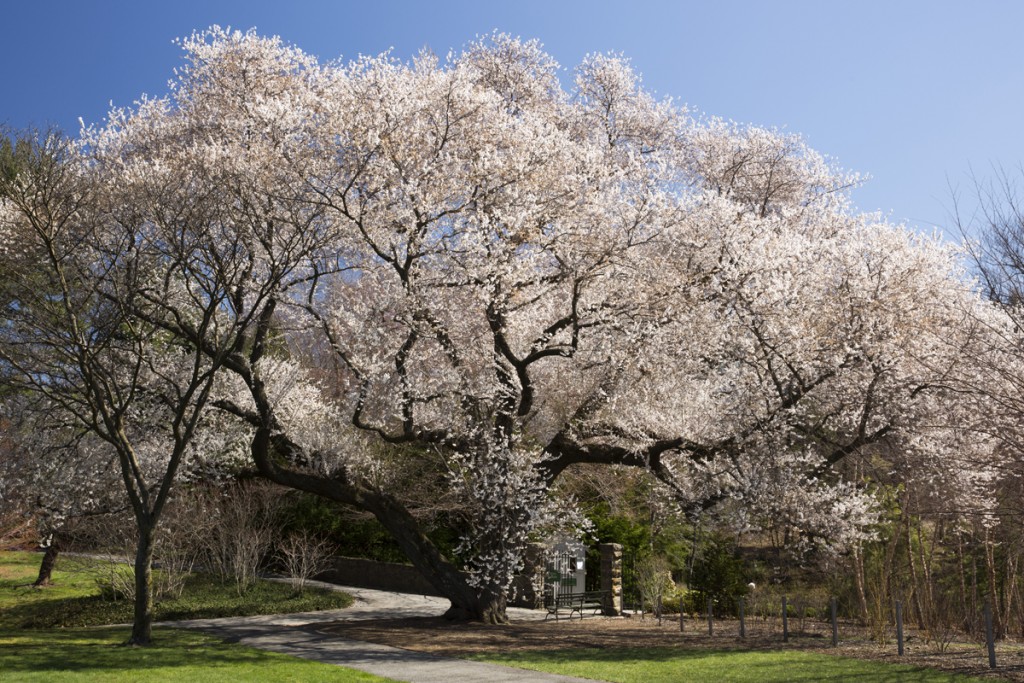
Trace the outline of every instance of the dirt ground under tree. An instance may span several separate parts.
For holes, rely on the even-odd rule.
[[[503,626],[489,626],[477,623],[451,622],[440,617],[338,622],[323,626],[319,629],[342,637],[453,657],[513,651],[623,648],[634,647],[678,647],[688,649],[798,649],[858,658],[922,666],[969,675],[1024,682],[1024,644],[1003,641],[997,645],[997,670],[989,669],[984,643],[950,642],[942,652],[937,644],[927,642],[916,632],[909,633],[904,656],[898,656],[895,640],[882,645],[870,639],[864,629],[851,624],[841,624],[839,647],[832,648],[830,626],[826,623],[791,623],[789,642],[783,642],[781,627],[778,623],[755,622],[747,624],[747,637],[739,639],[738,622],[734,620],[715,620],[714,635],[709,635],[706,621],[688,619],[680,633],[678,619],[665,619],[659,624],[655,618],[635,616],[612,618],[595,617],[511,623]]]

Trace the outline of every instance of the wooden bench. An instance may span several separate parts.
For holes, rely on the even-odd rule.
[[[592,614],[603,613],[607,591],[591,591],[579,593],[563,593],[555,594],[551,587],[546,587],[544,595],[544,603],[547,613],[545,620],[552,615],[558,620],[560,614],[568,613],[568,619],[572,618],[575,613],[581,620],[584,616],[584,610],[591,610]]]

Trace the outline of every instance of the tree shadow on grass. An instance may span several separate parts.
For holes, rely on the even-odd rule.
[[[221,584],[207,576],[197,575],[189,579],[186,592],[179,598],[163,600],[155,605],[155,621],[168,621],[340,609],[349,606],[353,601],[352,596],[335,591],[308,590],[302,594],[295,593],[291,587],[284,584],[260,583],[252,587],[242,596],[235,593],[233,586]],[[133,602],[125,598],[114,600],[98,595],[76,597],[28,600],[5,607],[0,615],[0,629],[20,628],[39,629],[70,628],[129,623],[133,617]]]
[[[8,674],[23,673],[44,674],[48,672],[97,672],[143,671],[147,669],[198,666],[205,668],[246,664],[256,665],[271,656],[261,651],[229,644],[214,637],[168,629],[155,629],[154,644],[147,647],[123,646],[129,635],[129,630],[122,628],[36,632],[0,632],[0,669]]]
[[[123,623],[131,621],[132,615],[132,603],[126,600],[114,601],[105,600],[98,596],[44,600],[43,599],[12,605],[4,609],[0,628],[19,628],[38,629],[87,626],[100,624]]]

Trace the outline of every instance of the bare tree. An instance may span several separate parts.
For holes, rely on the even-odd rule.
[[[222,489],[214,488],[206,492],[202,506],[209,517],[209,523],[199,544],[202,549],[203,561],[207,569],[217,574],[224,581],[232,581],[239,595],[244,594],[258,579],[259,571],[267,561],[276,540],[276,511],[279,505],[280,490],[264,481],[254,482],[243,482]]]
[[[972,191],[966,205],[973,207],[968,215],[964,200],[953,190],[953,218],[963,238],[987,297],[1002,306],[1007,313],[1019,321],[1024,301],[1024,201],[1020,196],[1020,183],[1024,178],[1024,167],[1018,176],[999,167],[988,182],[973,176]]]

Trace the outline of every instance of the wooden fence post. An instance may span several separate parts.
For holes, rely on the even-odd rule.
[[[834,595],[830,600],[830,615],[832,631],[832,647],[838,647],[838,636],[837,613],[837,599]]]
[[[996,663],[994,641],[993,619],[991,605],[987,601],[984,606],[984,614],[986,641],[989,664],[989,668],[996,669]]]
[[[788,609],[787,596],[782,596],[782,614],[783,636],[783,641],[788,642],[789,635],[788,628]]]
[[[745,609],[744,598],[741,596],[739,599],[739,638],[745,638]]]
[[[895,604],[896,623],[897,633],[898,655],[903,657],[904,653],[904,637],[903,630],[902,607],[902,601],[897,600]]]
[[[707,600],[707,614],[708,630],[709,636],[713,636],[713,609],[712,598],[709,597]]]

